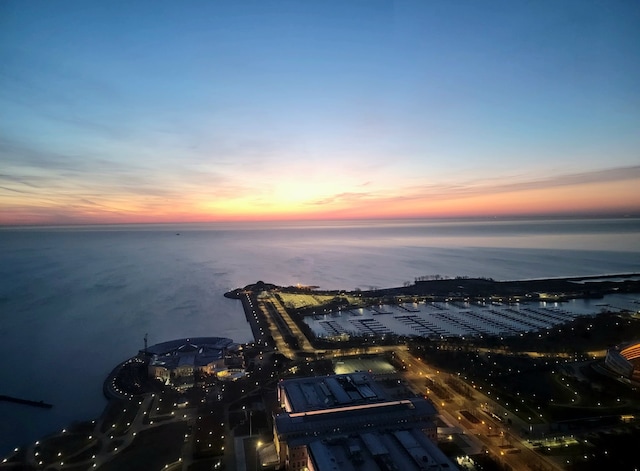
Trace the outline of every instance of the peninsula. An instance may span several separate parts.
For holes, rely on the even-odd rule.
[[[309,286],[283,287],[261,281],[228,292],[224,296],[241,301],[255,341],[241,346],[219,336],[169,340],[142,350],[116,367],[105,381],[104,390],[110,401],[102,416],[95,421],[75,424],[58,433],[17,449],[0,463],[0,471],[15,469],[131,470],[160,469],[194,471],[216,469],[246,470],[330,468],[331,457],[343,460],[344,469],[356,469],[359,463],[404,462],[408,469],[420,469],[421,464],[411,462],[411,449],[442,470],[474,464],[487,470],[514,469],[562,470],[623,468],[635,459],[633,444],[640,438],[639,358],[640,354],[640,274],[511,281],[464,278],[421,277],[401,287],[365,290],[324,290]],[[315,417],[315,434],[308,434],[301,417]],[[337,422],[345,424],[342,435],[335,432]],[[407,413],[406,408],[420,411],[419,417]],[[370,414],[365,421],[360,409]]]

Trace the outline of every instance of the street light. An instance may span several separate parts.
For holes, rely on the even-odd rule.
[[[261,441],[257,441],[256,444],[256,449],[255,464],[255,468],[256,470],[261,469],[258,467],[259,461],[259,448],[262,444]]]

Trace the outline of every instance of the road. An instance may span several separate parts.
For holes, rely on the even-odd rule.
[[[469,394],[463,395],[447,384],[446,378],[450,373],[445,373],[428,365],[405,350],[398,350],[396,354],[398,359],[404,363],[406,367],[403,377],[411,384],[414,393],[430,395],[439,410],[444,421],[463,433],[473,449],[483,447],[501,463],[509,465],[513,469],[528,469],[533,466],[537,466],[542,469],[555,470],[563,470],[561,466],[544,456],[535,453],[516,432],[516,427],[504,423],[493,418],[483,409],[483,405],[495,405],[494,400],[470,386],[464,390]],[[445,401],[434,397],[433,391],[427,394],[426,379],[434,380],[450,395]],[[480,422],[474,424],[460,412],[467,411]]]

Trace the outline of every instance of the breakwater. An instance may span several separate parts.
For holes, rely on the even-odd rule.
[[[0,401],[11,402],[19,404],[49,409],[53,407],[53,405],[42,401],[36,401],[20,398],[4,395],[0,395]]]

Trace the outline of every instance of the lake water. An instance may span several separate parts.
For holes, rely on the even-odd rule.
[[[102,396],[102,380],[116,364],[142,349],[144,334],[148,334],[150,344],[188,336],[227,336],[240,343],[253,339],[239,302],[223,298],[223,292],[261,280],[281,285],[304,284],[330,289],[365,289],[397,286],[423,275],[490,277],[497,279],[514,279],[640,272],[640,219],[607,219],[558,221],[382,221],[243,224],[146,225],[0,229],[0,393],[53,403],[55,408],[47,410],[0,402],[0,457],[20,444],[31,442],[76,420],[87,420],[99,415],[107,401]]]

